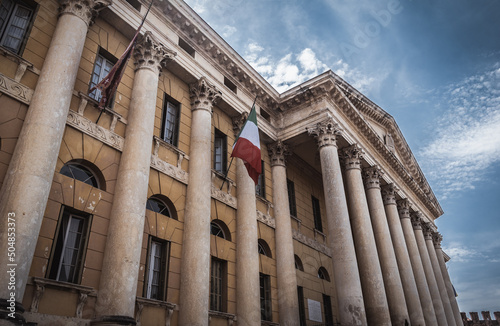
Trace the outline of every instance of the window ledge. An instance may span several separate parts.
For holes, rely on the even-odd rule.
[[[273,205],[269,200],[268,200],[263,197],[259,195],[256,195],[256,199],[257,199],[262,202],[267,206],[267,210],[266,214],[269,215],[270,215],[270,209],[275,207]]]
[[[80,99],[77,113],[83,117],[84,113],[88,103],[98,109],[98,102],[87,94],[79,91],[73,91],[73,95],[77,96]],[[104,108],[104,112],[112,116],[112,121],[109,128],[110,131],[114,132],[115,127],[118,120],[124,124],[127,125],[127,120],[123,118],[123,116],[112,109],[108,107]]]
[[[184,152],[177,147],[171,144],[156,136],[152,136],[155,142],[155,152],[157,156],[158,150],[160,145],[165,148],[173,152],[178,154],[179,157],[183,156],[183,159],[189,160],[189,156]]]
[[[290,214],[290,218],[296,222],[297,224],[297,229],[299,232],[301,227],[302,221],[302,220],[295,216],[291,215]]]
[[[152,299],[141,297],[136,297],[136,302],[137,308],[135,318],[138,326],[141,324],[141,316],[144,306],[164,308],[166,309],[165,318],[165,325],[170,325],[172,315],[174,310],[178,310],[178,305],[164,301]]]
[[[46,286],[52,287],[60,290],[79,293],[78,301],[76,309],[76,313],[75,317],[82,318],[83,309],[87,300],[88,296],[96,296],[97,293],[93,287],[84,286],[76,284],[49,279],[36,277],[32,277],[32,283],[34,286],[34,293],[30,309],[30,311],[34,313],[38,312],[38,307],[44,292]]]
[[[228,325],[231,326],[232,326],[235,321],[237,321],[237,319],[236,315],[228,313],[210,310],[209,311],[209,321],[210,321],[212,317],[216,317],[226,319],[228,320]]]
[[[15,75],[14,80],[19,83],[24,74],[26,70],[27,69],[34,73],[34,74],[38,75],[40,74],[40,70],[34,67],[34,65],[30,62],[18,55],[3,47],[0,47],[0,53],[4,56],[6,57],[10,60],[16,62],[18,65]]]
[[[315,228],[314,231],[315,239],[315,241],[318,235],[322,237],[324,243],[326,240],[326,235],[322,232]]]

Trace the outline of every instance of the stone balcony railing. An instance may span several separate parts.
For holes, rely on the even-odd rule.
[[[482,311],[481,314],[483,319],[481,320],[480,321],[478,312],[469,312],[470,318],[468,318],[465,312],[461,312],[461,315],[464,326],[481,326],[485,325],[490,326],[500,326],[500,311],[497,311],[493,313],[495,319],[493,320],[489,311]]]

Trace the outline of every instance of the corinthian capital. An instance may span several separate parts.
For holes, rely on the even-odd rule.
[[[432,240],[433,227],[432,227],[431,223],[427,222],[422,222],[422,227],[425,239],[428,240]]]
[[[423,221],[420,212],[414,212],[410,215],[412,224],[414,230],[421,230],[422,228]]]
[[[341,160],[344,164],[346,170],[355,169],[361,169],[361,160],[363,156],[364,153],[362,149],[356,144],[355,144],[348,147],[342,149],[339,154]]]
[[[410,211],[409,213],[410,205],[408,199],[404,199],[397,201],[397,206],[400,219],[409,218],[410,218]]]
[[[382,170],[377,166],[371,166],[371,167],[363,169],[362,173],[364,181],[365,187],[367,189],[376,188],[380,189],[380,180],[383,174]]]
[[[288,146],[283,142],[280,140],[268,145],[268,150],[271,162],[271,167],[279,165],[284,166],[285,166],[285,156],[290,154]]]
[[[334,120],[330,117],[322,122],[317,123],[315,127],[306,128],[309,135],[314,136],[318,144],[318,148],[329,145],[337,147],[336,141],[337,135],[339,135],[341,131],[337,123],[333,121]]]
[[[247,119],[249,114],[248,112],[244,112],[238,116],[232,118],[233,127],[233,131],[236,138],[237,137],[241,131],[241,130]]]
[[[150,31],[146,31],[144,35],[140,39],[137,43],[134,49],[134,62],[136,70],[143,69],[149,69],[157,74],[161,73],[161,69],[165,66],[166,63],[170,61],[176,56],[176,52],[168,49],[155,38]]]
[[[441,249],[441,244],[443,237],[439,232],[434,232],[432,235],[434,246],[437,249]]]
[[[382,186],[381,189],[382,196],[384,204],[385,205],[396,205],[396,193],[398,190],[394,184],[387,184],[389,185]]]
[[[198,81],[190,85],[190,92],[191,106],[193,111],[198,110],[206,110],[211,112],[212,106],[214,104],[221,98],[222,94],[215,86],[209,83],[205,77],[201,77]]]
[[[76,16],[80,18],[89,26],[93,23],[99,12],[106,7],[112,5],[112,0],[59,0],[59,15],[70,14]]]

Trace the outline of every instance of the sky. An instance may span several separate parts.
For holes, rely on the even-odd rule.
[[[458,294],[457,300],[461,311],[500,311],[500,1],[496,0],[278,0],[186,0],[189,5],[278,91],[282,92],[330,69],[360,91],[394,117],[445,212],[435,223],[444,238],[442,244],[444,250],[452,259],[447,263],[450,276]]]

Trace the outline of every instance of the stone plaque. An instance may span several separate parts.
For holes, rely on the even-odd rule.
[[[314,300],[308,299],[307,298],[308,303],[309,319],[309,320],[313,321],[322,322],[322,317],[321,306],[320,302]]]

